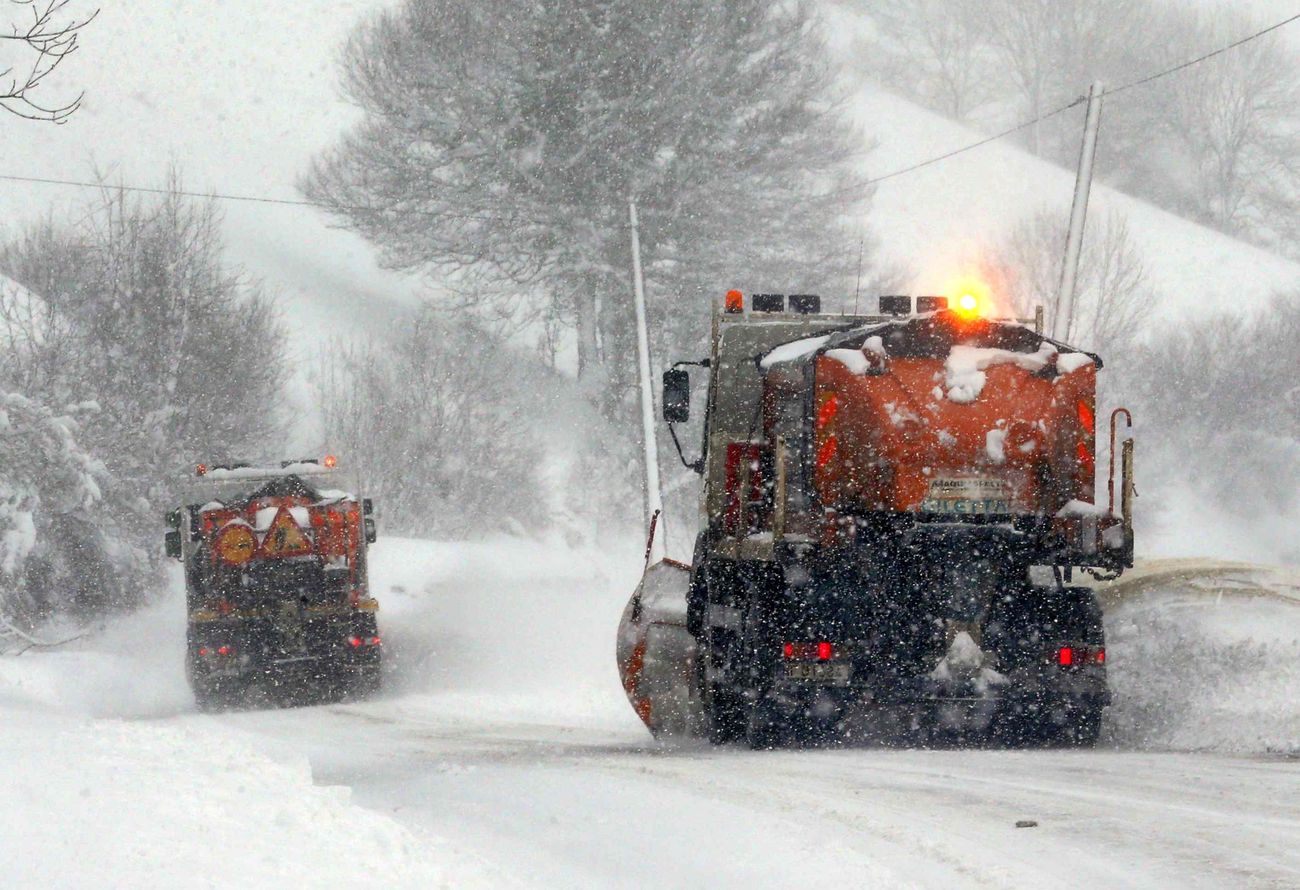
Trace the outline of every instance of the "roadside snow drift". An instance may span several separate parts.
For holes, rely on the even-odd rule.
[[[0,746],[4,806],[0,806],[0,834],[5,849],[4,884],[15,887],[355,887],[382,884],[388,886],[464,886],[474,873],[450,873],[445,863],[453,858],[445,845],[416,835],[390,818],[351,804],[349,788],[314,786],[306,756],[277,763],[214,721],[202,727],[97,720],[6,708]]]

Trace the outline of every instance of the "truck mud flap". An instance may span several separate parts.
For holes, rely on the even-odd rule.
[[[665,560],[648,567],[623,613],[618,634],[616,653],[620,678],[629,701],[638,715],[657,739],[685,739],[703,736],[703,714],[696,683],[696,643],[686,628],[686,603],[690,577],[689,566],[670,560]]]

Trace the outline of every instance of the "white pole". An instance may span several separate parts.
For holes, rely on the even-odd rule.
[[[662,505],[654,421],[655,415],[650,367],[644,286],[640,252],[637,210],[634,200],[629,200],[634,291],[637,327],[637,344],[642,416],[645,471],[645,516],[647,532],[655,514],[660,512],[660,518],[647,563],[652,565],[662,560],[666,554],[662,512]]]
[[[1083,141],[1080,156],[1056,310],[1053,318],[1052,335],[1057,341],[1068,338],[1074,309],[1080,258],[1090,192],[1099,127],[1103,84],[1097,80],[1090,88]]]

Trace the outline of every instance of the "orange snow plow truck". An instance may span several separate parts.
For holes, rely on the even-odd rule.
[[[375,691],[380,683],[381,640],[376,621],[377,602],[368,594],[366,547],[376,538],[371,502],[340,488],[334,458],[287,462],[278,467],[199,466],[186,498],[191,502],[167,515],[166,553],[184,564],[187,600],[186,671],[197,702],[202,709],[219,708],[246,700],[248,693],[258,691],[280,701],[327,700]]]
[[[691,364],[709,369],[702,458],[686,464],[702,474],[701,525],[691,566],[667,560],[650,566],[623,615],[618,641],[619,670],[632,705],[656,736],[693,735],[763,747],[822,737],[879,737],[921,745],[939,739],[1092,744],[1109,698],[1103,618],[1093,590],[1072,583],[1077,570],[1110,577],[1132,565],[1132,438],[1120,445],[1120,504],[1115,505],[1115,432],[1124,408],[1112,414],[1109,503],[1095,503],[1096,380],[1101,358],[1041,335],[1039,324],[987,318],[973,296],[951,310],[945,297],[882,297],[880,315],[855,317],[820,315],[817,297],[731,294],[714,317],[711,356]],[[689,373],[677,366],[664,374],[663,412],[670,425],[689,419]]]

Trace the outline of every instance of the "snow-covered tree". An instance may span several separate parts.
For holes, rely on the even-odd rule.
[[[78,445],[103,463],[108,475],[102,483],[104,507],[92,520],[112,540],[115,563],[126,578],[118,591],[104,594],[109,601],[138,597],[159,554],[160,516],[177,503],[178,484],[195,463],[225,458],[262,457],[282,427],[280,394],[285,383],[284,335],[270,298],[224,266],[216,211],[211,203],[196,203],[173,188],[160,197],[136,201],[120,190],[107,189],[78,225],[40,224],[0,251],[0,268],[40,297],[39,309],[29,300],[0,297],[0,342],[22,345],[0,355],[0,384],[47,405],[93,402],[98,409],[78,434]]]
[[[336,343],[325,352],[313,380],[325,427],[347,466],[355,468],[362,490],[377,501],[386,529],[408,534],[456,537],[486,532],[536,529],[550,520],[538,483],[540,461],[546,456],[539,426],[552,416],[532,379],[538,374],[528,366],[538,361],[513,350],[469,319],[450,321],[428,306],[417,311],[389,342],[360,344]]]
[[[562,320],[576,347],[582,374],[621,392],[632,368],[627,201],[639,200],[655,330],[690,343],[702,340],[709,301],[730,287],[843,291],[843,271],[857,258],[857,237],[841,238],[841,215],[864,196],[849,172],[849,160],[865,147],[839,116],[830,91],[831,76],[808,3],[771,4],[760,0],[536,0],[408,0],[356,30],[344,53],[344,88],[363,113],[363,122],[317,161],[302,183],[307,196],[328,204],[342,222],[375,242],[389,265],[441,274],[480,301],[497,291],[517,310],[522,299],[534,297],[528,319]]]
[[[85,514],[102,499],[100,485],[106,476],[102,464],[87,454],[77,442],[78,422],[72,414],[93,415],[94,405],[70,406],[70,413],[59,413],[18,393],[0,391],[0,630],[17,623],[26,629],[57,610],[77,605],[89,586],[90,578],[75,578],[67,569],[71,560],[81,563],[107,562],[102,544],[105,538],[89,530]]]

